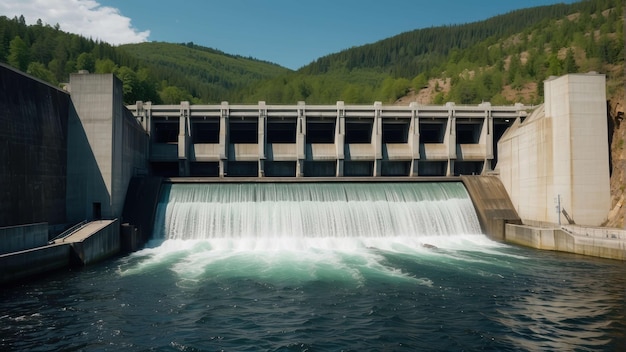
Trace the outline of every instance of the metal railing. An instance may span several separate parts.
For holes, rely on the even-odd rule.
[[[47,242],[52,245],[55,241],[66,238],[67,237],[80,229],[85,226],[88,222],[87,220],[84,220],[74,225],[61,233],[52,239]]]

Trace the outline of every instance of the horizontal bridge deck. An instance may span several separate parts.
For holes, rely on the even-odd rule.
[[[149,157],[153,173],[163,176],[259,177],[406,176],[451,176],[465,174],[482,174],[491,169],[495,163],[496,141],[517,118],[525,118],[530,107],[519,104],[508,106],[493,106],[489,103],[472,106],[449,104],[443,105],[422,105],[415,103],[405,106],[385,106],[378,102],[372,105],[348,105],[338,101],[336,105],[268,105],[263,102],[253,105],[232,105],[227,102],[217,105],[192,105],[185,101],[178,105],[153,105],[149,103],[138,102],[127,107],[150,135]]]

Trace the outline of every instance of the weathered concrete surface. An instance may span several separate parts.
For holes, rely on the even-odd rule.
[[[4,284],[32,276],[42,274],[70,266],[70,261],[71,245],[68,243],[61,243],[7,254],[0,255],[0,284]]]
[[[136,177],[131,180],[128,189],[122,215],[122,246],[124,250],[129,251],[136,250],[151,238],[154,225],[154,218],[161,191],[162,178],[158,177]]]
[[[493,106],[489,103],[471,106],[448,103],[443,106],[412,104],[408,106],[386,105],[377,102],[372,105],[346,105],[340,101],[335,105],[267,105],[263,102],[253,105],[230,105],[227,101],[217,105],[194,105],[184,101],[177,105],[155,105],[139,102],[128,107],[151,135],[150,146],[150,162],[159,175],[166,177],[187,176],[208,176],[202,167],[195,168],[190,166],[214,165],[211,173],[213,177],[266,176],[309,177],[336,176],[445,176],[479,173],[490,170],[495,159],[494,152],[495,132],[498,126],[507,125],[518,117],[525,116],[527,107],[520,104],[513,106]],[[272,167],[276,161],[289,161],[295,165],[277,175]],[[294,135],[277,143],[276,135]],[[211,128],[213,135],[209,138],[202,138]],[[213,127],[204,129],[199,126],[208,125]]]
[[[597,74],[570,74],[545,81],[545,105],[535,110],[531,116],[524,120],[518,119],[501,138],[498,144],[498,163],[496,169],[511,198],[516,209],[523,220],[541,221],[556,224],[567,220],[556,209],[560,202],[560,210],[566,210],[577,224],[599,226],[606,220],[610,209],[610,201],[606,96],[605,91],[605,76]]]
[[[127,188],[131,178],[139,174],[147,174],[147,153],[148,135],[141,125],[123,105],[122,82],[111,74],[71,74],[70,79],[71,98],[77,113],[77,117],[70,118],[69,123],[67,179],[67,214],[68,222],[77,222],[87,219],[113,219],[121,216]]]
[[[505,242],[538,249],[558,251],[611,259],[626,260],[626,233],[620,230],[605,228],[606,229],[597,228],[593,229],[573,226],[563,227],[537,227],[526,225],[506,224]]]
[[[120,231],[119,220],[102,220],[89,223],[67,237],[56,240],[51,244],[47,244],[47,238],[44,246],[0,255],[0,284],[4,284],[36,275],[44,274],[51,271],[76,265],[89,265],[120,253]]]
[[[426,176],[412,177],[387,177],[382,176],[378,177],[304,177],[300,178],[290,177],[248,177],[226,178],[204,177],[175,177],[165,178],[162,182],[175,183],[315,183],[326,182],[331,183],[335,182],[340,183],[353,183],[370,182],[379,183],[392,182],[396,183],[409,182],[458,182],[462,179],[456,176],[442,177],[430,177]]]
[[[461,180],[464,184],[472,200],[481,225],[482,229],[486,235],[497,240],[503,240],[505,237],[505,225],[510,223],[521,224],[521,220],[518,215],[511,201],[507,192],[499,178],[495,176],[461,176]]]
[[[66,171],[67,125],[70,103],[69,95],[64,91],[0,63],[0,226],[9,226],[45,222],[53,225],[66,223],[65,203],[66,199]]]
[[[0,228],[0,254],[15,252],[34,248],[46,245],[48,242],[48,223],[38,223],[19,226],[15,226]]]
[[[115,255],[120,252],[120,227],[119,222],[116,218],[115,220],[101,220],[91,222],[73,234],[56,242],[61,243],[71,243],[73,250],[82,265],[88,265],[102,260]]]

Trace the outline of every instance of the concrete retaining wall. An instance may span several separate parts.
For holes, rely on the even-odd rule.
[[[524,225],[506,224],[505,242],[538,249],[559,251],[611,259],[626,260],[626,241],[618,238],[612,238],[588,236],[583,236],[567,232],[559,228],[543,228]]]
[[[123,250],[128,251],[133,251],[139,248],[152,237],[154,222],[154,218],[160,195],[162,178],[156,177],[137,177],[132,179],[129,185],[122,215],[122,232]]]
[[[118,219],[92,222],[82,227],[77,231],[64,238],[56,240],[54,244],[48,244],[47,236],[43,246],[31,249],[0,255],[0,284],[4,284],[31,276],[43,274],[58,269],[76,265],[80,266],[92,264],[120,253],[120,227]]]
[[[70,265],[70,259],[71,247],[68,242],[59,244],[36,248],[23,251],[0,255],[0,284],[5,284],[9,282],[14,281],[60,269]]]
[[[65,203],[66,199],[66,161],[68,116],[71,103],[69,96],[66,92],[0,63],[0,226],[9,226],[45,222],[53,225],[66,223]]]
[[[2,254],[25,250],[46,245],[48,242],[48,227],[47,223],[38,223],[19,226],[15,226],[0,228],[0,254]]]
[[[490,237],[497,240],[503,240],[505,233],[505,224],[510,223],[521,224],[521,221],[510,200],[507,192],[499,178],[492,176],[460,176],[467,190],[473,203],[481,225],[482,230]]]
[[[505,226],[505,236],[506,242],[539,249],[550,250],[556,250],[555,241],[555,229],[551,228],[544,228],[512,224],[510,224]]]
[[[110,221],[101,221],[100,228],[76,240],[72,240],[71,235],[66,241],[71,242],[72,247],[80,264],[85,265],[89,265],[115,255],[119,253],[121,248],[120,239],[120,227],[118,219]]]
[[[604,222],[610,210],[609,165],[609,152],[607,126],[607,117],[604,74],[570,74],[545,81],[545,105],[524,120],[518,119],[502,137],[498,143],[498,163],[496,169],[511,198],[521,218],[525,221],[549,222],[555,224],[568,222],[560,210],[565,210],[577,224],[598,226]]]

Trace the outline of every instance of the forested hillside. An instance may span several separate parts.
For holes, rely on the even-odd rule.
[[[265,80],[290,71],[277,65],[249,58],[225,54],[216,50],[199,47],[193,44],[146,43],[116,47],[109,44],[65,32],[57,25],[44,24],[40,19],[35,25],[28,26],[23,16],[10,19],[0,15],[0,61],[52,84],[57,85],[68,81],[70,74],[83,69],[93,73],[114,73],[123,81],[125,102],[133,103],[137,100],[150,101],[157,103],[179,103],[182,99],[198,103],[213,101],[229,100],[231,92],[259,80]]]
[[[139,100],[161,103],[175,103],[186,100],[196,103],[217,103],[224,100],[243,103],[262,101],[276,104],[303,101],[310,103],[333,103],[340,100],[350,103],[406,103],[413,101],[440,104],[450,100],[460,104],[472,104],[487,100],[497,105],[518,102],[537,103],[543,100],[542,83],[548,76],[574,72],[596,71],[607,75],[610,96],[623,86],[624,41],[623,24],[623,0],[588,0],[570,4],[560,4],[519,10],[474,23],[420,29],[320,58],[295,72],[271,63],[225,53],[193,44],[149,43],[116,46],[63,32],[59,26],[39,23],[28,27],[23,17],[10,19],[0,16],[0,60],[53,84],[67,81],[70,73],[82,70],[99,73],[115,73],[124,83],[125,101],[129,103]]]
[[[208,102],[219,102],[223,100],[231,100],[231,93],[244,88],[252,83],[288,73],[290,70],[274,64],[227,54],[216,50],[198,46],[192,43],[178,44],[152,42],[147,43],[123,45],[118,48],[136,58],[149,68],[153,79],[159,82],[166,82],[171,86],[160,91],[163,98],[168,101],[194,100]]]
[[[287,103],[302,100],[312,103],[328,103],[338,100],[354,103],[370,103],[377,100],[386,103],[415,101],[440,104],[449,101],[464,104],[491,101],[497,105],[517,102],[538,103],[543,100],[542,83],[549,76],[577,72],[595,71],[607,74],[611,95],[623,82],[624,44],[622,0],[589,0],[567,5],[561,4],[520,10],[479,22],[469,24],[428,28],[400,34],[394,37],[320,58],[295,73],[264,82],[242,93],[239,98],[245,101],[268,100],[272,102]]]

